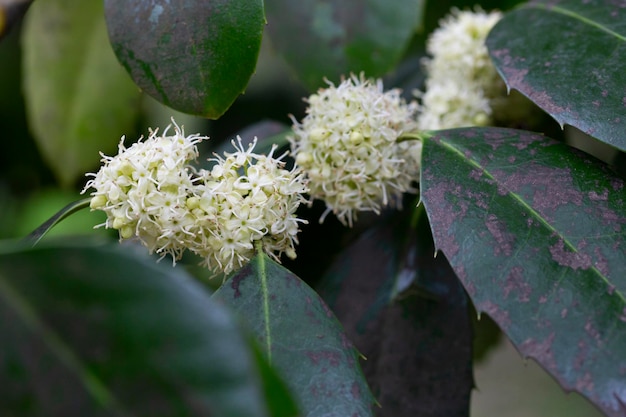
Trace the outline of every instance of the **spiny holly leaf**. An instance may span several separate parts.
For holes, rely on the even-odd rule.
[[[358,364],[357,353],[347,338],[340,324],[318,295],[296,276],[270,259],[264,254],[255,256],[249,264],[230,277],[213,296],[237,311],[256,336],[274,368],[278,370],[297,400],[304,416],[312,417],[325,416],[343,417],[356,415],[364,417],[372,415],[371,408],[373,400]]]
[[[519,90],[552,116],[561,125],[568,124],[576,127],[582,131],[622,150],[626,150],[626,116],[626,63],[623,58],[626,53],[626,10],[623,3],[607,0],[582,1],[578,0],[542,0],[530,2],[524,7],[507,14],[492,30],[487,40],[487,45],[496,66],[510,88]]]
[[[362,362],[366,377],[381,407],[377,415],[384,417],[429,417],[442,416],[457,417],[468,416],[470,394],[473,388],[472,363],[472,338],[467,296],[444,256],[433,257],[435,253],[427,219],[422,206],[414,207],[401,212],[390,213],[340,254],[320,285],[320,295],[331,301],[330,305],[344,325],[349,336],[367,360]]]
[[[626,412],[626,260],[626,188],[624,182],[598,161],[561,143],[534,133],[496,128],[471,128],[438,132],[432,137],[425,139],[421,180],[422,198],[430,219],[437,249],[444,252],[479,310],[490,315],[524,355],[534,358],[568,390],[578,391],[587,397],[609,416],[623,416]]]
[[[374,77],[381,76],[393,68],[400,59],[419,22],[424,1],[398,0],[391,2],[384,0],[334,0],[330,1],[310,0],[303,0],[296,2],[288,0],[266,0],[265,5],[268,18],[268,29],[273,44],[293,69],[300,80],[312,91],[324,84],[324,77],[334,82],[340,81],[340,76],[363,71],[369,76]]]
[[[128,249],[76,242],[63,245],[44,245],[31,249],[5,245],[0,248],[0,401],[0,414],[4,416],[225,416],[267,416],[262,384],[254,356],[232,316],[211,300],[206,292],[178,269],[156,264],[154,260]]]
[[[105,0],[105,15],[111,43],[118,58],[139,87],[160,102],[178,111],[213,118],[221,116],[244,90],[256,66],[265,20],[262,0],[181,0],[177,1],[149,0]]]
[[[63,186],[69,187],[87,171],[98,165],[100,151],[109,154],[114,152],[122,134],[132,128],[138,109],[139,92],[115,58],[107,39],[102,5],[99,1],[47,0],[34,3],[26,16],[23,36],[24,86],[29,122],[42,155]]]

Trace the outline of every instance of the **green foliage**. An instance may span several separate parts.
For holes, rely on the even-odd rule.
[[[98,165],[99,157],[98,152],[113,153],[122,135],[131,128],[137,115],[139,92],[115,59],[107,39],[101,2],[94,0],[75,2],[71,0],[45,0],[34,4],[27,15],[23,35],[24,57],[24,89],[26,96],[30,125],[41,153],[62,186],[69,188],[74,185],[76,180]]]
[[[179,270],[172,270],[133,250],[79,242],[60,245],[43,245],[34,249],[27,249],[19,245],[3,246],[0,250],[0,330],[3,342],[0,348],[0,409],[2,415],[20,416],[47,415],[116,415],[186,416],[190,415],[251,416],[268,416],[256,356],[250,348],[232,316],[211,300],[205,291]]]
[[[545,0],[531,3],[506,15],[490,34],[487,44],[495,64],[509,87],[518,90],[553,117],[560,125],[569,124],[598,139],[622,150],[626,150],[626,139],[623,133],[626,129],[624,85],[626,85],[626,74],[623,57],[626,50],[626,30],[622,8],[610,2],[597,0],[588,2],[570,0],[550,1]]]
[[[373,415],[370,410],[374,401],[358,365],[358,356],[332,312],[313,290],[296,276],[263,254],[254,257],[249,264],[230,277],[212,296],[230,307],[241,316],[259,341],[264,354],[279,372],[294,393],[304,415],[312,417],[357,415],[365,417]]]
[[[377,415],[384,417],[407,417],[426,414],[429,410],[437,410],[439,415],[452,416],[467,415],[473,383],[472,366],[472,334],[467,295],[444,256],[433,257],[434,248],[429,225],[423,206],[415,207],[414,201],[409,201],[405,213],[387,213],[384,219],[365,231],[339,255],[318,287],[321,295],[331,302],[331,307],[345,326],[347,334],[367,360],[363,362],[364,372],[375,396],[382,406]]]
[[[265,4],[268,21],[268,32],[274,45],[295,72],[298,78],[312,91],[325,84],[324,78],[336,82],[349,73],[364,71],[367,76],[378,77],[390,71],[399,61],[418,25],[424,1],[404,0],[391,2],[384,0],[340,0],[328,1],[310,0],[295,2],[288,0],[267,0]]]
[[[524,356],[535,359],[565,390],[579,392],[609,417],[623,416],[626,400],[626,189],[623,178],[626,144],[624,47],[626,20],[622,5],[610,0],[538,0],[506,12],[487,40],[490,57],[509,88],[520,91],[561,125],[569,124],[584,132],[585,149],[595,150],[596,139],[614,148],[614,156],[598,160],[565,144],[570,138],[548,122],[519,120],[515,128],[531,126],[540,133],[494,127],[408,133],[403,139],[423,142],[419,196],[406,196],[403,211],[386,211],[380,217],[364,212],[353,230],[346,230],[330,214],[323,225],[315,223],[325,208],[317,204],[299,210],[310,223],[302,226],[298,259],[281,266],[262,253],[222,283],[214,294],[181,271],[191,259],[184,258],[175,269],[138,253],[132,244],[119,248],[79,240],[33,242],[88,200],[65,207],[23,241],[5,241],[0,246],[0,414],[12,416],[81,415],[254,416],[468,416],[472,388],[472,313],[488,314]],[[302,116],[301,96],[272,84],[240,98],[254,78],[263,32],[296,79],[311,91],[352,72],[401,81],[422,89],[424,41],[450,7],[468,8],[470,1],[302,1],[261,0],[103,1],[38,0],[29,10],[22,31],[23,83],[30,127],[43,158],[63,188],[73,188],[81,175],[96,168],[100,151],[112,155],[120,138],[143,122],[137,105],[141,90],[172,109],[216,120],[229,109],[228,117],[202,125],[214,136],[203,152],[231,151],[232,132],[241,132],[245,145],[258,135],[257,152],[268,153],[274,143],[287,149],[288,115]],[[8,230],[26,191],[9,187],[50,185],[39,175],[25,176],[18,157],[4,155],[0,188],[4,218],[0,230]],[[15,67],[5,60],[0,67],[0,91]],[[481,1],[482,8],[513,7],[518,1],[495,2]],[[25,0],[7,0],[0,13],[19,6],[23,13]],[[263,114],[276,114],[279,103],[286,120],[266,121]],[[289,97],[277,102],[272,87]],[[242,126],[254,114],[255,124]],[[211,165],[204,157],[198,167]]]
[[[622,361],[626,346],[626,281],[623,249],[626,245],[625,224],[626,188],[623,180],[613,174],[601,163],[544,136],[527,132],[494,128],[475,128],[442,131],[425,140],[421,181],[423,203],[428,211],[437,248],[444,252],[479,310],[490,315],[524,355],[535,359],[561,382],[564,388],[581,392],[605,410],[618,414],[623,399],[622,370],[614,364]]]
[[[169,1],[125,0],[105,0],[105,13],[110,40],[117,57],[140,88],[163,104],[183,112],[213,118],[221,116],[244,90],[256,66],[264,23],[263,2],[259,0],[213,0],[209,2],[202,0]]]

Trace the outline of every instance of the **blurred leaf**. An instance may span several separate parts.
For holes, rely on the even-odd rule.
[[[211,118],[219,118],[245,89],[254,71],[259,52],[265,19],[262,0],[213,0],[209,2],[201,0],[168,1],[140,0],[105,0],[105,13],[110,40],[117,56],[138,86],[147,93],[162,103],[179,111]]]
[[[98,152],[113,153],[122,135],[132,128],[137,113],[139,93],[115,58],[108,43],[102,13],[101,1],[46,0],[35,2],[26,17],[23,35],[24,59],[24,87],[30,124],[44,158],[63,186],[70,187],[85,171],[96,168],[100,157]]]
[[[330,305],[344,325],[349,336],[366,359],[363,364],[366,377],[381,407],[377,415],[387,417],[468,416],[470,393],[473,387],[472,370],[472,335],[467,296],[444,256],[439,254],[436,258],[428,222],[423,207],[412,206],[401,212],[390,213],[340,254],[320,285],[320,295],[332,301]]]
[[[279,122],[270,120],[264,120],[257,123],[253,124],[238,132],[234,135],[233,139],[237,136],[241,137],[242,143],[246,146],[252,143],[255,137],[257,140],[257,144],[255,148],[255,153],[264,154],[268,154],[275,143],[279,148],[284,148],[288,143],[286,136],[291,133],[291,129],[285,125]],[[221,155],[225,152],[233,152],[234,150],[230,139],[220,143],[213,151]],[[276,157],[280,155],[278,153],[274,155]]]
[[[491,57],[509,87],[520,91],[548,113],[561,125],[569,124],[598,139],[626,151],[626,119],[623,115],[626,107],[626,64],[623,57],[626,53],[626,33],[624,5],[610,0],[581,1],[577,0],[543,0],[529,3],[524,7],[507,14],[492,30],[487,40]]]
[[[312,91],[324,85],[324,77],[334,82],[340,81],[340,76],[363,71],[370,77],[380,77],[392,69],[399,61],[419,23],[419,19],[424,1],[400,0],[391,2],[384,0],[334,0],[330,1],[306,0],[295,2],[287,0],[266,0],[265,5],[268,18],[268,29],[273,44],[296,73],[297,77]]]
[[[213,297],[232,307],[249,326],[256,335],[263,350],[270,362],[279,372],[297,399],[304,416],[313,417],[371,416],[371,407],[373,400],[359,366],[356,352],[333,314],[315,292],[296,276],[270,259],[264,253],[255,257],[248,265],[237,272],[215,293]]]
[[[431,222],[436,245],[448,258],[479,312],[488,313],[524,355],[534,358],[568,390],[575,390],[586,396],[609,416],[624,416],[626,400],[626,189],[623,182],[597,160],[542,135],[522,131],[492,128],[471,128],[438,132],[424,142],[421,184],[423,201]]]
[[[267,416],[259,378],[252,354],[231,316],[212,301],[202,288],[179,270],[155,264],[154,260],[126,248],[101,246],[78,242],[54,246],[44,245],[29,249],[6,245],[0,248],[0,373],[0,414],[4,416],[123,416],[135,415],[156,416]]]
[[[232,142],[236,141],[236,137],[240,137],[245,149],[249,146],[257,139],[257,143],[254,149],[255,154],[268,155],[276,144],[276,149],[273,154],[274,159],[279,157],[289,150],[289,145],[286,136],[291,133],[291,129],[279,122],[268,120],[264,120],[249,126],[235,134],[232,139],[222,141],[217,143],[217,145],[210,148],[212,154],[207,158],[202,159],[196,164],[198,168],[211,169],[215,164],[213,158],[215,154],[222,156],[226,153],[233,153],[235,149]]]
[[[31,4],[33,0],[0,0],[0,40],[2,40],[8,33],[23,17]]]

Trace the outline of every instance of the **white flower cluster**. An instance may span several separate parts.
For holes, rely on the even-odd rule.
[[[263,239],[263,250],[277,260],[282,253],[293,259],[296,255],[294,245],[297,241],[298,225],[307,221],[297,218],[296,211],[299,205],[306,200],[303,194],[308,191],[303,173],[295,167],[290,171],[284,169],[283,155],[277,159],[273,158],[274,146],[268,156],[252,153],[256,142],[245,150],[239,138],[237,143],[233,142],[237,151],[215,159],[216,164],[211,171],[204,171],[201,176],[202,180],[198,188],[197,199],[192,202],[193,211],[205,224],[210,233],[199,235],[200,243],[195,251],[204,258],[206,264],[211,270],[222,269],[227,273],[234,268],[242,267],[254,254],[253,242]]]
[[[427,42],[427,51],[432,57],[424,60],[427,75],[426,92],[419,94],[422,106],[418,120],[420,130],[432,130],[492,124],[493,107],[506,96],[506,88],[489,57],[485,42],[489,32],[502,16],[500,12],[464,11],[453,9],[451,14],[440,22],[440,27],[432,33]]]
[[[414,118],[417,107],[416,103],[407,104],[401,99],[399,90],[383,91],[382,80],[373,81],[353,75],[336,86],[329,82],[329,86],[308,97],[307,116],[299,123],[294,119],[293,134],[288,138],[297,161],[308,177],[311,197],[323,200],[328,208],[320,220],[321,222],[331,210],[342,223],[351,226],[359,211],[372,211],[379,213],[382,206],[399,204],[403,192],[415,191],[413,183],[418,180],[421,150],[421,141],[398,141],[404,133],[414,131],[416,127]]]
[[[153,130],[145,141],[140,141],[127,148],[120,142],[118,155],[114,157],[102,155],[103,166],[87,183],[83,192],[93,187],[90,208],[105,211],[108,220],[101,226],[117,229],[121,239],[138,238],[150,251],[165,255],[169,253],[176,262],[187,249],[204,258],[204,262],[214,273],[220,270],[227,274],[245,264],[254,254],[254,242],[261,240],[264,251],[276,259],[283,253],[295,258],[294,245],[297,241],[298,223],[304,222],[295,213],[307,189],[303,174],[295,166],[291,171],[284,169],[283,156],[274,159],[273,150],[268,156],[252,153],[256,140],[245,150],[240,139],[235,144],[236,152],[225,154],[226,158],[216,157],[213,170],[196,170],[189,164],[198,157],[197,143],[206,138],[196,135],[185,136],[183,130],[176,125],[174,136],[166,136],[170,126],[160,136]]]

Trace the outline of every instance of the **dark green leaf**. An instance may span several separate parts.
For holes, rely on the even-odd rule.
[[[372,416],[370,407],[373,400],[358,364],[357,352],[347,338],[340,324],[318,295],[296,276],[270,259],[264,253],[257,256],[246,266],[233,275],[213,296],[236,310],[257,336],[260,344],[271,363],[279,372],[296,398],[304,415],[309,417],[326,416]]]
[[[561,125],[568,124],[576,127],[582,131],[622,150],[626,150],[626,116],[626,64],[623,58],[626,53],[626,31],[624,5],[610,0],[581,1],[577,0],[543,0],[528,3],[525,7],[508,14],[494,27],[487,40],[491,57],[510,88],[519,90],[552,116]]]
[[[468,416],[469,401],[473,383],[471,368],[472,354],[471,324],[466,294],[446,260],[440,253],[436,258],[428,222],[423,207],[413,207],[392,213],[367,231],[340,255],[320,285],[320,296],[333,300],[330,305],[344,325],[349,336],[366,359],[363,364],[367,379],[381,406],[377,415],[384,417]]]
[[[8,416],[266,416],[261,384],[252,353],[231,316],[212,301],[206,292],[178,269],[156,263],[130,248],[110,247],[79,243],[25,249],[1,247],[0,253],[0,415]]]
[[[88,170],[98,166],[99,151],[109,154],[114,152],[121,136],[131,130],[137,113],[139,92],[117,61],[107,41],[102,5],[99,1],[48,0],[34,3],[26,17],[23,35],[24,61],[24,88],[30,125],[42,154],[62,185],[70,186]]]
[[[424,1],[398,0],[391,2],[384,0],[335,0],[331,1],[307,0],[296,2],[288,0],[266,0],[266,9],[268,20],[268,28],[273,44],[293,69],[300,80],[311,90],[324,85],[324,77],[334,82],[339,81],[340,76],[363,71],[370,77],[379,77],[392,69],[402,56],[414,31],[419,25],[419,20]]]
[[[184,0],[180,1],[144,0],[105,0],[105,13],[110,40],[118,58],[141,89],[165,105],[182,112],[213,118],[221,116],[244,90],[256,66],[265,20],[262,0]]]
[[[473,128],[438,132],[425,140],[421,182],[423,202],[428,212],[437,248],[444,252],[479,310],[490,315],[524,355],[534,358],[568,390],[575,390],[586,396],[609,416],[623,416],[626,410],[626,192],[625,183],[595,159],[541,135],[521,131],[492,128]]]
[[[291,417],[298,416],[298,408],[286,384],[279,378],[274,369],[270,366],[266,357],[256,343],[250,343],[252,344],[259,369],[262,376],[265,399],[272,417]]]

